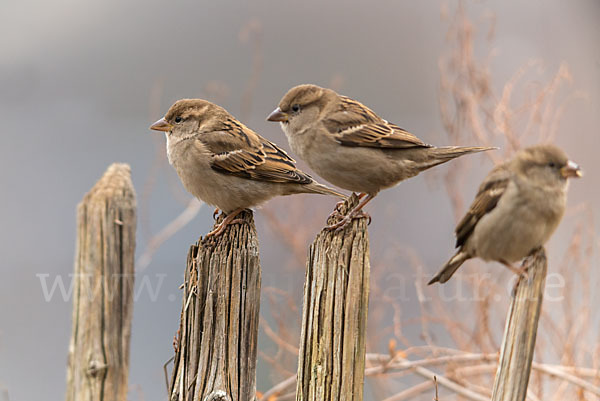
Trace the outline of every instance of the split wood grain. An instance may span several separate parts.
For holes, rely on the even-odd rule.
[[[74,273],[72,328],[68,359],[66,401],[88,400],[99,401],[127,401],[130,340],[133,305],[134,263],[136,224],[136,199],[128,165],[115,163],[111,165],[78,206],[77,219],[77,238]]]
[[[367,228],[367,218],[356,219],[341,232],[322,230],[311,246],[309,252],[304,289],[302,323],[296,395],[296,401],[348,400],[361,401],[363,397],[365,359],[367,311],[368,307],[370,266],[369,261],[369,242]],[[354,195],[342,206],[342,214],[358,203],[358,198]]]
[[[233,401],[254,401],[256,396],[256,366],[261,277],[258,240],[251,211],[244,211],[239,217],[244,223],[229,226],[222,235],[211,241],[200,241],[191,247],[187,258],[180,325],[172,377],[169,388],[170,400]]]
[[[524,262],[523,266],[527,268],[526,278],[520,277],[514,289],[506,322],[499,363],[494,383],[492,401],[522,401],[526,399],[528,385],[535,346],[537,330],[541,309],[547,271],[547,260],[545,251],[543,247],[536,249]]]

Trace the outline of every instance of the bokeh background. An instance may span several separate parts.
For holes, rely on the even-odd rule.
[[[370,106],[381,115],[434,144],[452,144],[440,117],[440,60],[454,44],[448,34],[459,3],[452,1],[251,1],[75,1],[3,0],[0,5],[0,108],[1,121],[0,172],[0,400],[64,399],[67,348],[71,324],[71,298],[62,296],[58,286],[51,297],[48,292],[59,281],[69,287],[73,266],[76,205],[112,161],[130,163],[139,206],[138,255],[143,253],[152,237],[184,210],[190,201],[164,157],[164,137],[147,129],[177,98],[204,97],[219,103],[264,136],[289,150],[280,126],[264,121],[288,88],[304,82],[331,87]],[[556,142],[585,169],[585,179],[572,183],[569,196],[571,211],[549,244],[550,261],[561,259],[584,208],[587,223],[597,223],[597,216],[588,211],[600,203],[598,149],[600,145],[600,1],[531,0],[526,2],[492,0],[461,3],[473,24],[475,56],[487,63],[491,87],[499,97],[505,85],[517,71],[535,61],[519,84],[521,100],[553,80],[563,65],[569,72],[554,100],[562,115],[556,123]],[[371,308],[389,297],[402,297],[403,318],[419,316],[419,303],[411,283],[415,272],[403,266],[417,259],[423,274],[432,275],[452,252],[455,215],[443,181],[452,163],[382,193],[369,205],[372,265],[386,274],[374,274]],[[132,336],[130,400],[165,400],[163,365],[172,355],[172,340],[179,324],[180,290],[188,246],[212,226],[212,208],[203,206],[195,218],[159,247],[138,277]],[[263,300],[260,311],[265,324],[278,325],[282,310],[287,312],[289,336],[297,335],[303,277],[302,254],[334,205],[334,199],[300,196],[272,201],[257,212],[263,270]],[[258,389],[264,391],[283,378],[274,373],[273,346],[261,330]],[[469,203],[479,181],[492,166],[490,158],[474,156],[459,190]],[[372,333],[397,316],[385,308],[369,314]],[[484,267],[502,282],[510,278],[498,264]],[[369,343],[370,351],[386,351],[387,337]],[[403,335],[418,343],[421,328],[407,328]],[[383,398],[368,384],[366,400]],[[294,371],[291,355],[279,369]],[[284,237],[291,223],[297,236]],[[597,231],[591,228],[592,245],[597,244]],[[593,270],[598,268],[598,257],[591,255]],[[598,340],[598,324],[590,335]],[[522,143],[536,142],[533,136]]]

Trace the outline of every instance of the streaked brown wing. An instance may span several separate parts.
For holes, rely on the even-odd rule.
[[[466,214],[457,225],[455,230],[456,238],[456,247],[463,246],[473,231],[475,227],[481,218],[495,208],[498,202],[505,191],[509,183],[510,173],[505,165],[499,165],[491,171],[482,183],[474,200]]]
[[[342,99],[338,110],[331,113],[324,121],[324,125],[339,143],[345,146],[356,146],[395,149],[422,147],[428,147],[432,146],[425,143],[415,136],[407,131],[396,125],[388,122],[378,116],[370,109],[358,102],[346,97],[341,97]]]
[[[205,131],[201,132],[197,137],[212,153],[218,154],[247,148],[250,149],[260,149],[262,138],[252,130],[232,117],[215,120],[212,124],[206,126]]]
[[[294,160],[283,150],[273,143],[263,138],[247,127],[235,120],[227,120],[220,131],[214,131],[200,135],[198,139],[215,155],[211,164],[213,169],[222,173],[236,175],[244,178],[281,183],[294,183],[307,184],[313,181],[311,177],[296,168]]]

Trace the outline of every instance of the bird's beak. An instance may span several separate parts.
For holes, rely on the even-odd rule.
[[[583,176],[583,173],[579,165],[574,162],[570,160],[569,160],[566,166],[562,167],[560,171],[562,176],[565,178],[573,177],[578,178]]]
[[[167,132],[171,131],[174,127],[163,118],[162,118],[160,119],[150,126],[150,129],[153,130]]]
[[[267,121],[278,122],[287,122],[288,120],[288,114],[284,112],[283,113],[279,107],[278,107],[267,117]]]

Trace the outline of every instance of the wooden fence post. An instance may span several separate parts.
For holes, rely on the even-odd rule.
[[[370,267],[369,262],[369,245],[366,218],[356,219],[341,232],[321,231],[310,248],[304,289],[302,323],[297,381],[296,401],[323,401],[350,400],[359,401],[363,399],[367,313],[368,305]],[[343,206],[342,214],[358,203],[358,198],[354,194]]]
[[[259,258],[259,247],[252,212],[245,211],[239,216],[245,223],[229,226],[224,234],[205,244],[201,241],[190,247],[185,275],[181,318],[172,377],[169,387],[170,400],[229,401],[254,401],[256,396],[256,387],[255,383],[261,276]]]
[[[136,220],[136,206],[135,193],[130,177],[129,165],[116,163],[111,165],[78,206],[77,223],[77,240],[74,271],[73,321],[68,360],[66,401],[92,400],[97,401],[127,401],[129,352],[133,303],[133,287]]]
[[[542,247],[535,251],[523,262],[523,266],[527,267],[527,278],[520,277],[514,290],[507,318],[499,363],[494,383],[492,401],[525,401],[535,346],[536,337],[544,290],[544,286],[547,270],[547,260],[544,248]]]

